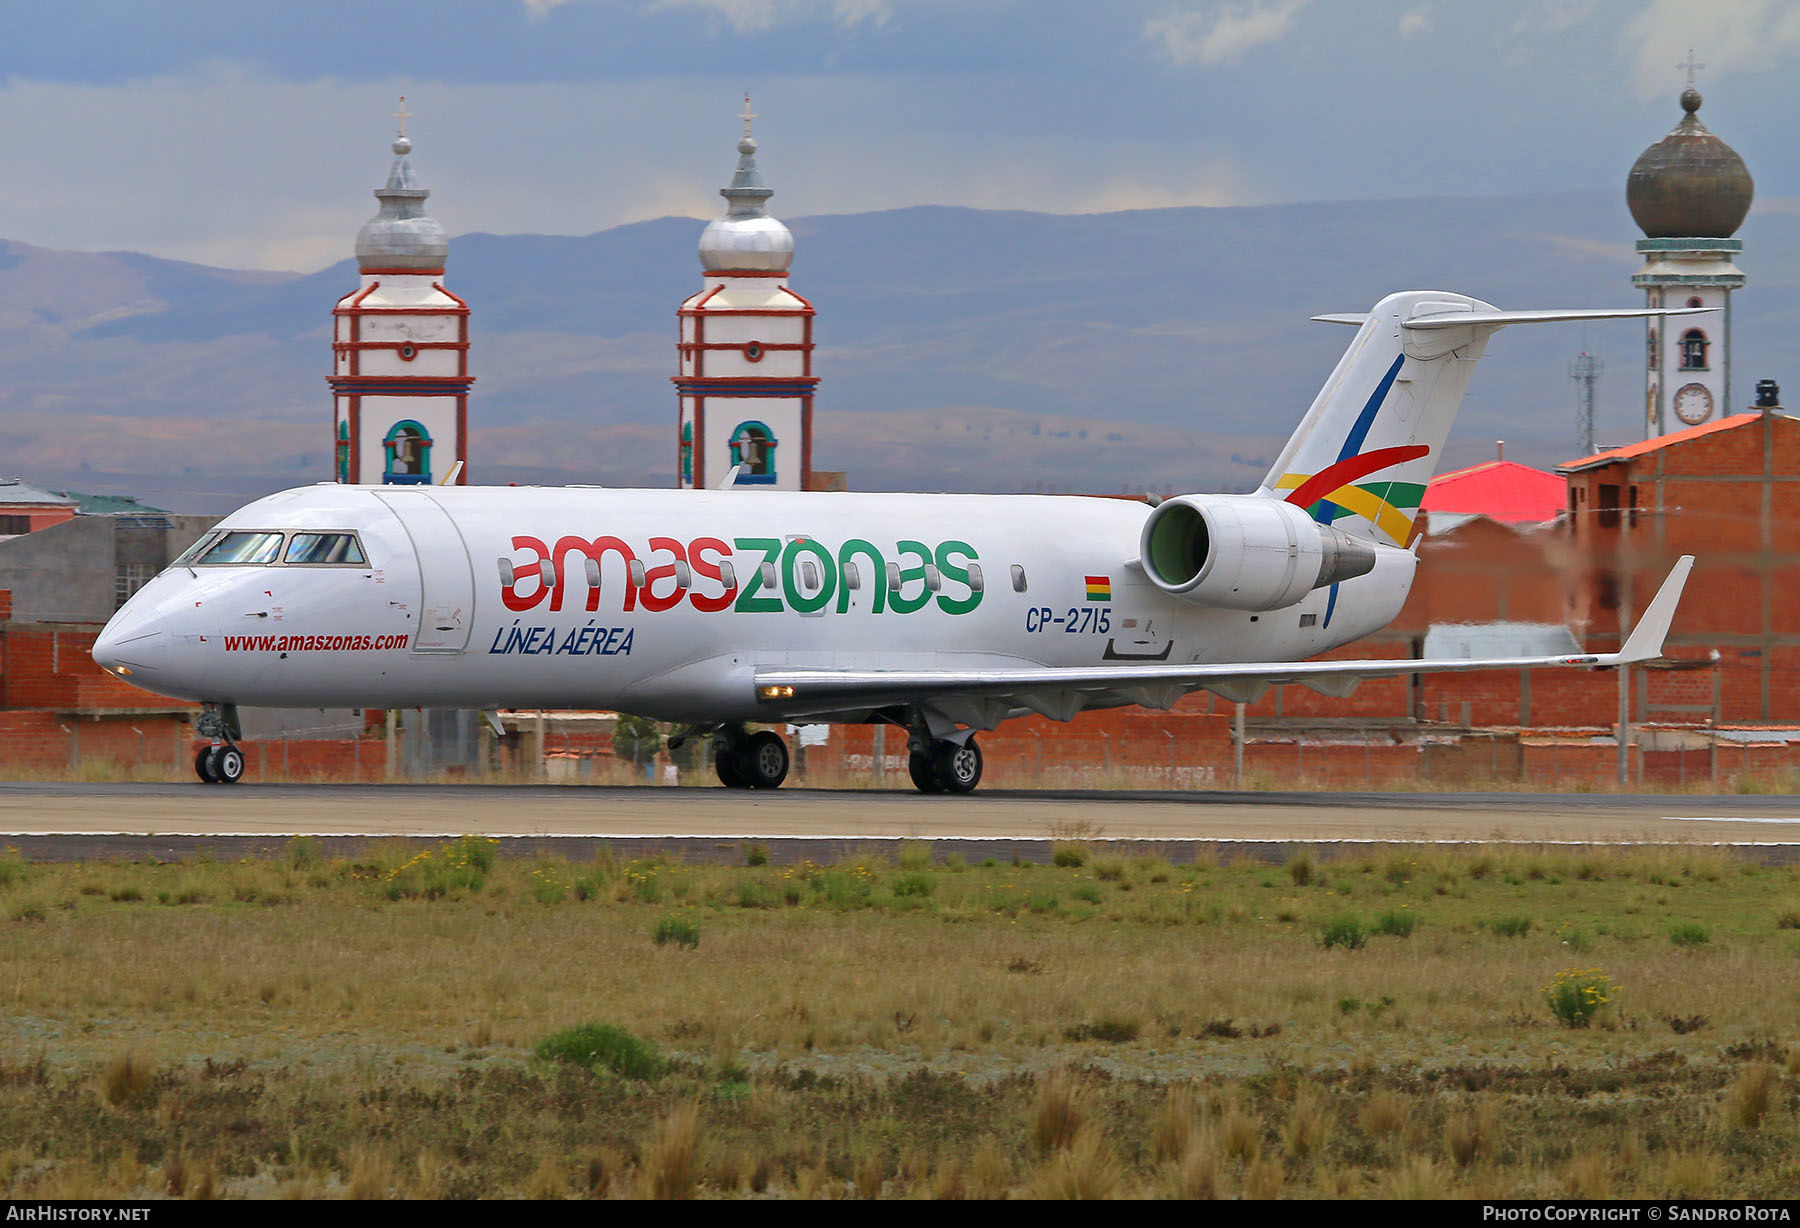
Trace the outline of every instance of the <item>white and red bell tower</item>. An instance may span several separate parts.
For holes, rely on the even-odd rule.
[[[705,278],[702,290],[685,301],[679,312],[678,374],[673,378],[679,401],[677,487],[715,487],[736,467],[736,486],[796,491],[811,487],[811,436],[813,397],[818,380],[812,371],[814,307],[786,284],[793,251],[792,233],[763,207],[773,190],[764,186],[753,157],[758,146],[749,133],[752,114],[746,97],[739,163],[730,186],[720,191],[730,208],[706,227],[698,247]]]
[[[334,307],[334,370],[329,380],[334,396],[335,479],[340,482],[367,484],[439,484],[458,461],[466,462],[456,484],[467,483],[467,395],[473,379],[468,372],[468,307],[442,284],[448,246],[442,226],[423,211],[429,191],[417,185],[409,157],[412,146],[404,131],[406,115],[402,98],[399,133],[392,146],[395,156],[386,185],[375,191],[381,209],[358,233],[355,249],[362,285]]]

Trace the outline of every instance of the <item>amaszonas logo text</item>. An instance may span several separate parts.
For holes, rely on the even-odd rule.
[[[696,538],[686,543],[670,537],[651,537],[642,556],[622,538],[564,536],[551,547],[539,538],[520,535],[511,538],[512,552],[526,557],[498,559],[503,602],[510,611],[532,611],[548,599],[550,611],[560,611],[574,594],[585,595],[585,611],[599,610],[603,593],[609,594],[608,608],[662,612],[685,602],[701,612],[773,613],[789,611],[805,614],[866,612],[912,613],[932,603],[951,615],[966,614],[980,606],[985,584],[975,548],[953,539],[931,547],[921,541],[899,540],[886,551],[866,539],[848,539],[834,550],[813,538]]]

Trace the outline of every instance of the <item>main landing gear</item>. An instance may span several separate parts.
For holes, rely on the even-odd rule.
[[[236,706],[205,703],[196,722],[196,732],[215,741],[198,751],[194,763],[196,774],[204,784],[236,784],[244,777],[246,764],[244,755],[237,743],[242,738]]]
[[[790,765],[789,751],[779,734],[767,730],[749,734],[740,726],[728,726],[718,731],[714,739],[715,768],[720,781],[725,787],[740,789],[776,789],[785,781]]]
[[[972,734],[959,741],[940,739],[923,742],[915,742],[909,756],[909,773],[916,788],[923,793],[968,794],[976,788],[982,776],[983,762],[980,750]]]

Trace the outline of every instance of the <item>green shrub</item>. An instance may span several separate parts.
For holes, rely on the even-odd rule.
[[[736,884],[736,902],[738,907],[748,909],[775,908],[781,901],[776,892],[769,886],[754,878],[745,877]]]
[[[1513,916],[1494,920],[1487,923],[1490,930],[1497,935],[1507,937],[1522,937],[1531,929],[1533,922],[1528,916]]]
[[[306,871],[318,868],[324,861],[322,840],[315,836],[295,836],[288,841],[286,847],[286,860],[288,865],[295,870]]]
[[[1293,884],[1299,888],[1311,884],[1314,876],[1315,864],[1309,851],[1303,849],[1290,853],[1286,865],[1287,870]]]
[[[543,1060],[564,1062],[593,1068],[602,1066],[624,1077],[641,1080],[654,1080],[666,1069],[666,1063],[654,1045],[617,1025],[588,1023],[554,1033],[538,1043],[535,1054]]]
[[[1079,843],[1059,842],[1053,846],[1052,863],[1058,867],[1068,868],[1079,867],[1085,864],[1088,858],[1088,849]]]
[[[1362,922],[1356,917],[1347,914],[1331,919],[1325,923],[1322,938],[1322,945],[1327,948],[1342,946],[1348,949],[1358,949],[1365,945],[1368,934]]]
[[[1408,937],[1412,933],[1417,921],[1416,915],[1400,910],[1388,910],[1381,914],[1374,926],[1374,934],[1399,937]]]
[[[1102,899],[1102,891],[1096,883],[1086,882],[1076,886],[1071,893],[1076,899],[1092,904],[1098,905]]]
[[[931,896],[936,888],[936,880],[929,872],[917,872],[899,875],[890,885],[895,897],[906,898],[910,897],[925,898]]]
[[[698,947],[700,940],[700,927],[696,921],[673,914],[666,914],[657,920],[652,932],[655,943],[660,946],[671,943],[690,949]]]
[[[897,860],[899,868],[910,871],[921,871],[929,868],[932,860],[932,848],[928,842],[918,841],[905,841],[900,846]]]
[[[485,876],[493,872],[497,863],[498,840],[491,837],[466,834],[449,843],[445,851],[447,859],[454,865],[466,866]]]
[[[1706,944],[1710,941],[1710,931],[1703,925],[1693,922],[1670,922],[1667,932],[1672,944],[1683,947],[1694,947]]]
[[[1589,1026],[1596,1014],[1616,997],[1618,988],[1603,971],[1596,969],[1571,969],[1560,971],[1543,990],[1549,1008],[1554,1016],[1568,1028],[1581,1028]]]
[[[759,843],[747,846],[745,852],[745,865],[752,867],[759,867],[767,865],[769,860],[769,854],[766,846]]]

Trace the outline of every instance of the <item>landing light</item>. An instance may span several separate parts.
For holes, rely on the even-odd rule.
[[[795,693],[795,688],[791,686],[770,685],[759,688],[759,697],[763,699],[771,699],[792,698]]]
[[[122,666],[114,667],[113,672],[120,676],[129,676],[132,672],[128,667]]]

